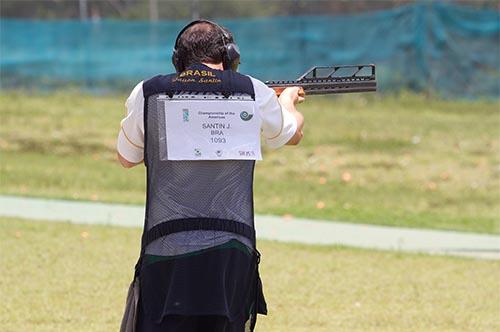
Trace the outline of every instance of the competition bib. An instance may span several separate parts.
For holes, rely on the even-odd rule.
[[[167,160],[262,160],[260,138],[261,120],[252,98],[237,98],[231,99],[211,98],[207,95],[199,99],[171,99],[165,101],[165,118],[166,124]]]

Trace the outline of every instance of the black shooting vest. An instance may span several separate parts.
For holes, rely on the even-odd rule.
[[[253,311],[253,322],[256,311],[266,313],[258,272],[259,255],[255,247],[255,238],[253,200],[253,175],[255,160],[223,160],[168,161],[165,128],[165,108],[170,98],[202,98],[206,96],[218,96],[222,99],[245,97],[255,99],[254,89],[250,78],[232,71],[215,70],[200,64],[189,68],[181,74],[158,75],[143,83],[144,103],[144,126],[145,132],[144,161],[147,168],[147,188],[146,211],[142,243],[141,257],[136,267],[136,273],[140,276],[141,294],[144,310],[153,320],[160,322],[163,317],[170,314],[191,315],[224,315],[232,319],[241,314],[242,310]]]

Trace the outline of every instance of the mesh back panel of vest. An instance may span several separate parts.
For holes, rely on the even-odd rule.
[[[162,222],[184,218],[197,218],[202,217],[227,219],[254,227],[253,212],[253,173],[255,162],[248,160],[188,161],[176,161],[160,160],[160,154],[166,154],[165,116],[164,112],[166,100],[162,100],[158,93],[147,98],[148,104],[146,130],[147,139],[146,150],[148,181],[147,223],[145,227],[147,231]],[[218,231],[187,231],[168,235],[154,241],[146,247],[146,254],[171,256],[187,253],[219,245],[232,239],[236,239],[253,248],[251,241],[244,237],[236,234]]]

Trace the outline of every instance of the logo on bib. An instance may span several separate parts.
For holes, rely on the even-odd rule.
[[[183,122],[189,122],[189,109],[184,109],[182,110],[183,114]]]
[[[248,112],[244,111],[243,110],[240,114],[240,118],[244,121],[249,121],[251,118],[252,120],[253,114],[249,114]]]
[[[194,155],[197,157],[201,157],[202,154],[200,149],[199,148],[195,148],[194,151]]]

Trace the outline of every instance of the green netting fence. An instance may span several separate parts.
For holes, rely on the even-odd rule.
[[[250,18],[218,21],[233,31],[242,52],[240,71],[261,79],[293,79],[313,65],[376,63],[380,92],[408,89],[428,92],[447,97],[498,97],[500,90],[500,12],[493,10],[482,10],[446,3],[417,3],[387,10],[351,15]],[[83,22],[71,20],[44,21],[9,19],[2,19],[0,25],[0,72],[2,89],[19,88],[51,89],[72,86],[97,92],[104,92],[130,89],[134,83],[159,73],[167,73],[173,70],[170,59],[175,36],[187,21],[166,21],[154,22],[107,20]]]

